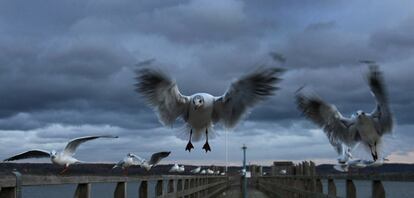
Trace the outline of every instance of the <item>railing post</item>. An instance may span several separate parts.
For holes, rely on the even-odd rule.
[[[385,192],[382,182],[379,180],[373,180],[372,183],[372,197],[379,198],[385,198]]]
[[[163,180],[158,180],[156,186],[156,193],[155,191],[156,196],[162,196],[163,194]]]
[[[335,183],[333,179],[329,178],[328,181],[328,195],[332,196],[336,196],[337,192],[336,191],[336,187]]]
[[[90,194],[91,184],[87,183],[81,183],[79,184],[78,184],[76,189],[74,197],[77,198],[90,198]]]
[[[15,198],[16,196],[16,188],[14,187],[7,187],[5,188],[1,188],[0,191],[0,197],[3,198]]]
[[[356,198],[356,189],[355,185],[351,179],[347,179],[346,182],[346,197],[349,198]]]
[[[114,194],[114,198],[127,198],[127,187],[126,182],[118,182],[115,189]]]
[[[322,179],[316,179],[315,190],[315,191],[319,193],[323,193],[323,186],[321,180]]]
[[[141,183],[139,189],[139,197],[142,198],[148,198],[148,182],[146,181],[141,181]]]

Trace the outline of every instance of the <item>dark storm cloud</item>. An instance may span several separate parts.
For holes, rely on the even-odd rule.
[[[97,160],[116,160],[127,152],[142,152],[146,154],[163,149],[173,150],[176,160],[200,160],[197,153],[190,155],[184,152],[185,141],[175,138],[173,131],[179,130],[180,122],[172,129],[162,127],[154,113],[134,90],[134,70],[142,66],[159,68],[176,80],[181,92],[188,95],[198,92],[207,92],[218,96],[224,93],[232,81],[260,66],[280,66],[286,69],[277,95],[259,104],[230,135],[230,154],[239,153],[240,142],[249,142],[256,160],[268,160],[272,158],[300,160],[305,158],[334,159],[335,154],[321,131],[314,125],[303,118],[297,109],[293,98],[296,90],[305,84],[305,90],[318,95],[337,106],[340,111],[347,116],[360,109],[369,112],[376,106],[365,80],[366,66],[357,61],[364,59],[376,60],[384,72],[392,108],[398,121],[397,133],[396,144],[402,145],[401,151],[407,153],[414,149],[406,140],[414,138],[407,131],[411,130],[414,119],[411,114],[414,108],[411,90],[414,59],[410,56],[414,48],[412,14],[408,5],[386,2],[382,3],[351,1],[249,1],[229,0],[213,2],[201,0],[177,1],[58,1],[19,1],[0,2],[0,73],[1,93],[0,108],[1,154],[19,152],[17,148],[6,150],[21,141],[25,141],[24,149],[41,146],[46,149],[63,146],[67,139],[89,134],[112,133],[122,137],[115,142],[94,142],[84,148],[95,154]],[[219,136],[210,143],[218,150],[224,149],[223,130],[219,125],[216,130]],[[223,161],[223,152],[206,155],[204,160]],[[273,61],[270,52],[282,55],[285,61]],[[109,146],[114,152],[105,156],[98,154],[103,148],[106,152]],[[296,153],[290,152],[293,144],[297,146]],[[316,152],[309,156],[308,149],[312,149]]]

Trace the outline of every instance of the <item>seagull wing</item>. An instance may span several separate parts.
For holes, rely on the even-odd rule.
[[[33,158],[45,158],[50,157],[50,153],[48,151],[40,150],[30,150],[16,155],[6,159],[3,161],[13,161],[22,159]]]
[[[354,124],[354,120],[343,117],[334,105],[327,104],[318,97],[309,97],[305,96],[300,93],[297,93],[296,100],[298,108],[302,111],[304,115],[315,123],[322,127],[330,142],[337,150],[339,153],[339,147],[342,142],[348,145],[352,145],[358,140],[359,134],[358,134],[349,128]]]
[[[143,164],[146,160],[145,159],[140,157],[140,156],[130,153],[130,157],[131,156],[136,160],[140,162],[140,164]]]
[[[275,86],[281,79],[279,77],[283,72],[285,70],[278,68],[269,68],[267,69],[259,69],[251,73],[232,83],[228,90],[223,96],[215,98],[213,114],[213,122],[217,122],[222,121],[225,127],[229,128],[234,127],[246,112],[248,108],[253,106],[253,105],[269,96],[273,95],[275,91],[279,89],[279,88]]]
[[[155,153],[152,155],[150,160],[148,164],[152,165],[156,165],[157,164],[164,158],[168,157],[171,152],[158,152],[156,153]]]
[[[190,97],[182,95],[179,91],[176,83],[160,71],[149,69],[142,69],[137,71],[136,72],[136,77],[137,83],[135,84],[136,88],[136,92],[140,93],[146,98],[150,105],[154,107],[157,113],[160,120],[164,125],[171,126],[178,117],[182,116],[185,121],[188,117],[188,109],[190,102]]]
[[[77,148],[81,144],[85,142],[99,138],[118,138],[118,136],[102,135],[100,136],[87,136],[74,139],[70,140],[66,146],[63,152],[64,154],[69,155],[74,155]]]
[[[370,71],[368,74],[368,80],[371,91],[376,100],[377,104],[375,110],[369,115],[376,121],[377,125],[377,131],[381,134],[392,132],[393,122],[392,114],[389,108],[388,99],[385,87],[383,78],[381,73],[376,65],[370,65]]]

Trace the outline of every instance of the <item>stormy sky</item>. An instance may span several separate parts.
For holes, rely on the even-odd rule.
[[[134,70],[143,66],[162,69],[175,79],[183,94],[190,95],[196,92],[206,92],[216,95],[222,95],[233,80],[261,65],[275,65],[288,69],[282,76],[281,90],[274,96],[252,109],[248,117],[233,130],[228,132],[229,146],[229,161],[233,164],[241,164],[241,147],[244,142],[248,145],[248,162],[268,165],[274,160],[313,160],[319,163],[335,162],[336,154],[329,144],[324,134],[317,126],[303,118],[294,103],[293,97],[296,90],[305,84],[307,90],[336,105],[341,112],[347,116],[360,109],[370,113],[375,104],[364,78],[368,67],[357,61],[365,59],[376,61],[383,72],[396,122],[394,134],[384,139],[384,152],[392,162],[414,162],[414,117],[409,115],[414,109],[412,89],[414,68],[414,2],[407,0],[366,1],[348,0],[329,1],[323,0],[296,0],[260,1],[222,0],[218,1],[196,0],[183,1],[143,0],[64,1],[46,0],[34,1],[8,0],[0,2],[0,158],[33,148],[61,150],[69,139],[85,135],[106,134],[120,135],[118,140],[95,140],[81,146],[77,157],[82,161],[109,162],[120,160],[129,151],[144,157],[161,150],[171,150],[172,154],[164,163],[224,164],[225,158],[224,130],[218,125],[216,129],[218,136],[209,142],[213,152],[205,154],[201,148],[204,142],[196,142],[194,151],[190,153],[183,151],[187,142],[174,136],[182,123],[178,122],[173,129],[162,127],[152,110],[134,90]],[[269,56],[270,51],[282,54],[286,59],[286,63],[275,63]]]

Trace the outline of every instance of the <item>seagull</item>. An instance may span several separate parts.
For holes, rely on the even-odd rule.
[[[214,174],[214,171],[210,169],[207,169],[206,173],[207,171],[207,174],[211,175]]]
[[[179,173],[183,173],[185,170],[185,169],[184,165],[180,166],[179,167],[179,168],[177,172]]]
[[[117,163],[112,169],[117,168],[119,167],[126,171],[124,172],[126,173],[128,168],[131,166],[140,165],[141,167],[146,169],[146,171],[148,171],[153,167],[157,165],[162,159],[168,157],[171,152],[168,152],[165,151],[161,152],[153,153],[149,161],[147,161],[144,159],[132,153],[128,153],[126,157],[122,160]]]
[[[196,174],[200,172],[201,171],[201,167],[198,167],[190,171],[191,173]]]
[[[161,71],[145,68],[136,71],[136,91],[142,95],[155,110],[161,123],[166,126],[172,126],[176,119],[180,117],[185,121],[188,134],[189,134],[189,140],[185,150],[190,152],[194,147],[191,141],[197,141],[205,132],[206,141],[203,148],[206,152],[212,151],[208,142],[209,132],[212,132],[213,124],[220,122],[227,128],[233,128],[241,119],[246,114],[247,110],[259,102],[272,95],[279,88],[275,86],[281,79],[278,77],[285,71],[280,68],[260,68],[251,73],[244,76],[232,83],[224,95],[216,97],[206,93],[198,93],[188,96],[181,94],[176,83]]]
[[[220,171],[218,170],[213,173],[216,175],[220,175]]]
[[[206,175],[206,170],[204,169],[200,171],[200,174],[204,175],[205,173]]]
[[[64,166],[64,168],[61,172],[61,175],[62,174],[67,171],[68,167],[72,164],[80,163],[82,162],[73,157],[75,154],[75,152],[79,145],[85,142],[99,138],[118,138],[118,136],[102,135],[100,136],[90,136],[82,137],[70,140],[67,144],[64,150],[60,153],[54,150],[51,151],[51,152],[43,150],[37,149],[27,151],[16,155],[6,159],[3,161],[12,161],[30,158],[50,158],[51,162],[54,164],[61,165],[59,166]]]
[[[393,124],[393,116],[389,107],[388,100],[383,79],[382,74],[379,70],[377,65],[370,65],[367,77],[368,83],[372,93],[376,101],[376,106],[372,113],[366,113],[360,110],[349,118],[342,116],[335,106],[327,103],[318,97],[310,96],[306,96],[301,93],[296,93],[296,99],[298,107],[303,113],[308,118],[323,128],[324,131],[333,147],[335,147],[338,153],[344,157],[343,161],[337,160],[341,163],[348,161],[348,159],[353,157],[347,154],[360,143],[369,149],[374,161],[378,161],[378,148],[381,143],[382,135],[392,132]]]
[[[174,164],[169,171],[170,172],[178,172],[180,168],[178,164]]]

